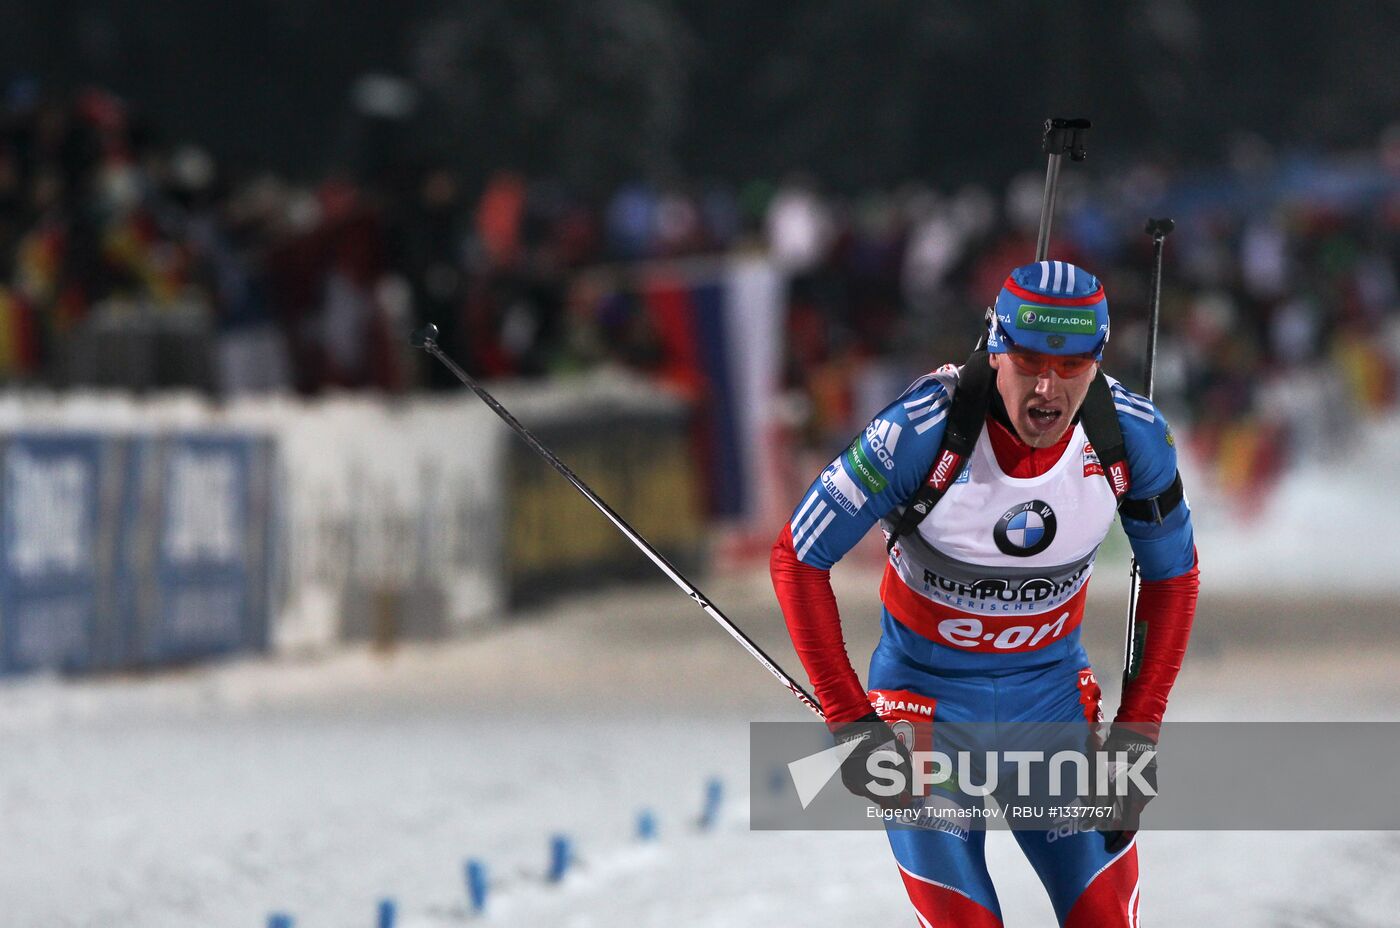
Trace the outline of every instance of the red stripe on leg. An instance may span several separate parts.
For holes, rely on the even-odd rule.
[[[1092,879],[1072,908],[1064,924],[1064,928],[1137,928],[1137,919],[1139,874],[1135,839],[1124,852],[1112,861]]]
[[[900,871],[910,899],[921,919],[921,924],[936,928],[1001,928],[1002,922],[996,914],[958,890],[912,874],[901,866]]]
[[[1090,726],[1094,726],[1103,721],[1103,715],[1101,707],[1101,689],[1090,666],[1078,670],[1078,680],[1079,700],[1082,706],[1086,721]]]

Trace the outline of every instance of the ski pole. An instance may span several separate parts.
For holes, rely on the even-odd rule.
[[[1046,260],[1056,200],[1059,173],[1063,155],[1068,153],[1072,161],[1084,161],[1087,155],[1083,137],[1092,126],[1088,119],[1049,118],[1045,121],[1042,146],[1047,156],[1047,171],[1040,218],[1035,261]]]
[[[826,718],[815,698],[810,695],[717,607],[662,554],[624,520],[560,459],[483,387],[443,352],[436,341],[438,331],[435,325],[429,324],[411,334],[410,344],[431,354],[472,391],[537,453],[565,478],[635,546],[645,555],[674,583],[724,629],[799,700],[820,718]]]
[[[1084,136],[1091,127],[1089,119],[1068,119],[1055,117],[1046,119],[1043,126],[1042,149],[1047,155],[1047,168],[1037,240],[1035,261],[1046,259],[1057,194],[1058,178],[1063,155],[1068,153],[1073,161],[1083,161],[1087,156]],[[975,346],[975,351],[983,350],[995,319],[994,307],[988,306],[985,311],[983,331]]]
[[[1149,286],[1149,328],[1144,377],[1146,396],[1151,401],[1154,388],[1154,373],[1160,313],[1161,283],[1164,243],[1166,238],[1174,229],[1174,221],[1168,218],[1148,219],[1145,230],[1152,237],[1154,253]],[[1139,630],[1136,620],[1136,610],[1140,580],[1138,563],[1133,557],[1130,568],[1130,593],[1126,620],[1123,679],[1125,684],[1137,675],[1142,643],[1137,640]]]

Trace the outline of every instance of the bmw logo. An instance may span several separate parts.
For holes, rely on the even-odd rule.
[[[1019,557],[1029,557],[1040,553],[1048,548],[1055,536],[1057,523],[1055,514],[1049,504],[1039,500],[1032,500],[1013,507],[1003,514],[994,528],[994,538],[997,548],[1004,554]]]

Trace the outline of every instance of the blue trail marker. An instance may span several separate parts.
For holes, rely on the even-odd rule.
[[[768,786],[771,793],[775,795],[782,795],[788,788],[788,784],[791,782],[789,773],[784,767],[775,765],[769,772]]]
[[[385,898],[380,901],[378,907],[378,915],[377,928],[394,928],[396,920],[396,902],[391,898]]]
[[[486,865],[481,860],[473,858],[467,860],[464,866],[469,905],[472,914],[481,914],[486,908],[489,886]]]
[[[563,880],[574,860],[574,855],[571,840],[567,835],[557,834],[551,837],[549,853],[549,863],[546,878],[549,883],[558,883]]]
[[[702,830],[711,830],[717,822],[720,807],[723,796],[723,782],[717,777],[712,777],[706,782],[704,800],[698,824]]]
[[[655,840],[657,833],[657,823],[656,818],[652,810],[647,807],[639,811],[636,822],[636,838],[642,842],[649,842]]]
[[[273,913],[268,916],[267,924],[267,928],[293,928],[294,924],[294,920],[292,916],[284,913]]]

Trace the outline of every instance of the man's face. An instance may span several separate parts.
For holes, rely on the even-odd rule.
[[[1082,371],[1070,377],[1063,377],[1052,368],[1031,374],[1022,367],[1036,368],[1047,357],[1034,352],[1022,352],[1017,363],[1007,354],[991,354],[989,360],[996,373],[996,384],[1018,437],[1029,446],[1039,448],[1054,445],[1063,435],[1080,407],[1099,368],[1098,362],[1087,364]]]

